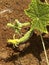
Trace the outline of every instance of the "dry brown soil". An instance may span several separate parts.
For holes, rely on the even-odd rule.
[[[47,65],[46,62],[44,53],[40,38],[41,37],[36,35],[38,34],[33,33],[32,37],[26,42],[22,44],[20,44],[18,48],[14,47],[16,48],[12,47],[14,46],[7,43],[7,39],[12,38],[13,34],[15,33],[14,30],[10,29],[12,28],[7,28],[6,25],[8,22],[12,22],[12,24],[14,20],[17,19],[21,22],[31,21],[29,20],[31,19],[27,17],[24,12],[24,9],[28,8],[28,4],[32,1],[30,0],[0,0],[0,65]],[[45,34],[44,39],[47,52],[48,56],[49,59],[49,34]],[[25,27],[24,27],[21,32],[22,32],[22,35],[26,34],[24,33],[29,29]],[[16,33],[16,37],[19,38],[19,37]],[[48,26],[48,30],[49,32],[49,28]],[[8,9],[8,11],[5,11],[6,10]],[[5,12],[3,12],[4,10]]]

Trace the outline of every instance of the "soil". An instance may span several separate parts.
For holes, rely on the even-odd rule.
[[[33,34],[31,38],[26,42],[22,44],[21,44],[17,47],[12,47],[14,46],[7,43],[7,39],[11,38],[9,39],[13,38],[13,34],[15,33],[13,29],[9,28],[6,27],[8,26],[6,26],[8,22],[9,22],[13,23],[15,19],[17,19],[21,22],[31,21],[30,20],[30,18],[25,15],[24,10],[25,9],[27,9],[29,4],[31,1],[32,0],[0,0],[0,65],[47,65],[46,62],[44,53],[43,48],[41,42],[40,36],[34,33]],[[49,33],[48,34],[44,34],[44,38],[43,36],[45,43],[46,49],[48,57],[49,60]],[[25,27],[24,27],[21,32],[23,36],[25,34],[28,29],[28,26],[27,28]],[[19,38],[20,36],[19,37],[17,33],[16,35],[16,38]],[[47,27],[48,31],[49,31],[49,27]]]

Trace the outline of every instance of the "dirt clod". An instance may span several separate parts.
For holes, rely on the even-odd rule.
[[[11,45],[7,43],[7,39],[12,39],[13,38],[13,34],[15,33],[13,29],[9,28],[6,28],[7,23],[9,22],[13,23],[14,20],[17,19],[21,22],[28,22],[29,21],[30,22],[31,21],[29,17],[25,15],[24,10],[25,9],[27,9],[29,4],[31,1],[32,0],[0,0],[0,12],[4,10],[9,9],[13,11],[11,12],[9,12],[7,11],[1,14],[0,15],[0,65],[47,65],[45,61],[45,59],[43,48],[41,42],[40,37],[38,36],[34,33],[33,32],[33,36],[27,41],[23,44],[23,43],[18,46],[20,47],[16,48],[16,46],[14,49],[13,45]],[[44,39],[47,52],[48,56],[49,59],[49,34],[48,34],[46,35],[45,35]],[[22,29],[21,33],[22,31],[22,35],[23,35],[29,30],[27,26],[26,28]],[[19,35],[16,34],[16,38],[19,38]],[[42,60],[43,58],[44,60]]]

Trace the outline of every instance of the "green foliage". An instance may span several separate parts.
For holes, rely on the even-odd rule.
[[[22,43],[26,41],[30,38],[32,31],[31,33],[32,29],[30,29],[22,38],[18,39],[10,39],[6,40],[10,43],[11,43],[16,46],[20,43]]]
[[[12,25],[10,24],[10,25],[8,24],[8,26],[10,26],[10,27],[14,27],[15,30],[16,32],[19,32],[22,27],[22,26],[30,25],[30,30],[21,38],[20,39],[9,39],[8,42],[14,44],[16,46],[17,44],[22,43],[26,41],[29,39],[33,31],[36,29],[42,33],[48,33],[46,26],[49,25],[49,4],[44,3],[40,2],[40,0],[32,0],[29,6],[29,8],[25,10],[25,14],[29,17],[31,18],[31,23],[24,23],[23,25],[22,23],[19,22],[16,22],[16,24]],[[11,25],[11,26],[10,25]]]
[[[8,23],[7,26],[12,28],[16,31],[14,32],[19,34],[22,27],[25,26],[30,25],[29,21],[28,23],[20,23],[16,18],[15,20],[15,25],[14,23],[12,24],[13,23]]]
[[[17,34],[18,33],[19,33],[21,29],[22,25],[16,18],[15,23],[16,24],[8,23],[7,26],[13,28]]]
[[[32,28],[33,30],[36,29],[41,32],[44,33],[48,33],[47,30],[46,26],[49,24],[49,5],[45,3],[43,3],[38,0],[32,0],[32,1],[28,9],[26,10],[25,11],[26,15],[27,15],[32,19],[31,23],[32,21]]]

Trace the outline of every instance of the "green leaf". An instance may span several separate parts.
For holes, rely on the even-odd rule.
[[[28,40],[32,34],[33,30],[37,29],[39,32],[44,33],[48,33],[46,26],[49,25],[49,4],[43,3],[39,1],[41,0],[32,0],[30,4],[28,9],[26,10],[25,11],[26,15],[28,15],[31,19],[31,23],[20,23],[20,22],[16,20],[16,23],[14,25],[15,30],[17,31],[21,29],[23,26],[31,25],[30,29],[25,35],[18,39],[8,39],[7,41],[10,43],[14,44],[15,46],[19,44],[20,43],[22,43]],[[10,26],[14,27],[13,26],[13,25],[10,24]],[[17,29],[18,29],[18,30],[17,30]]]
[[[16,18],[15,21],[15,23],[7,23],[7,26],[12,28],[16,31],[15,32],[19,34],[21,29],[22,29],[23,25],[24,26],[30,25],[30,22],[23,23],[19,22]]]
[[[41,0],[32,0],[30,6],[29,4],[29,8],[26,10],[25,11],[26,15],[28,15],[31,19],[32,20],[31,22],[32,24],[31,23],[32,29],[32,30],[36,29],[42,33],[48,33],[46,26],[49,24],[49,4],[43,3],[39,1]]]

